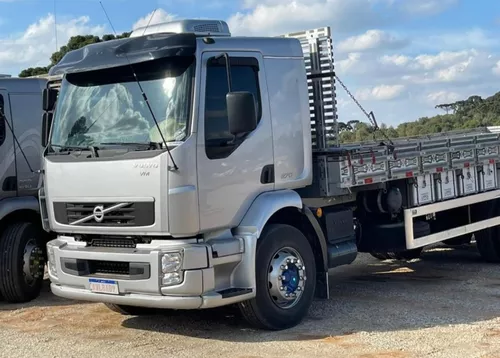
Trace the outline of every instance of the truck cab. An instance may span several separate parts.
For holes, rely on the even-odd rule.
[[[30,301],[39,295],[44,275],[46,244],[49,237],[42,228],[39,210],[38,191],[40,186],[41,142],[42,93],[47,81],[41,78],[18,78],[2,77],[0,81],[0,297],[6,301],[15,303]]]
[[[63,76],[51,126],[50,139],[43,155],[44,183],[44,201],[51,230],[58,233],[58,238],[48,243],[49,271],[52,292],[59,296],[107,303],[112,308],[131,313],[141,308],[199,309],[237,303],[258,326],[281,328],[297,323],[307,310],[316,290],[316,271],[325,273],[326,241],[319,242],[315,234],[308,237],[288,222],[306,226],[315,233],[296,188],[307,186],[312,181],[311,136],[306,72],[301,43],[295,38],[259,38],[231,37],[226,23],[219,21],[186,20],[135,31],[130,38],[91,45],[67,54],[49,74]],[[257,319],[253,310],[255,299],[268,301],[268,309],[278,311],[278,321],[268,322],[269,317]],[[272,296],[257,297],[256,285],[262,280],[270,281]],[[345,252],[348,262],[355,258],[355,248]]]

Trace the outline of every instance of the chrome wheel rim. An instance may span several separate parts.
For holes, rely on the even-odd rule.
[[[42,250],[36,243],[35,239],[30,239],[25,246],[23,258],[23,273],[26,284],[30,286],[34,285],[37,280],[44,275],[45,261],[44,255]]]
[[[289,309],[295,306],[300,300],[303,294],[306,280],[306,268],[303,260],[300,254],[295,249],[288,247],[279,249],[273,256],[268,267],[268,288],[270,296],[276,306],[283,309]]]

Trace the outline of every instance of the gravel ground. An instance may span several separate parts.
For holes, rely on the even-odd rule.
[[[473,247],[452,250],[448,248],[435,248],[424,253],[422,260],[406,263],[388,261],[380,262],[367,255],[360,255],[354,264],[335,270],[330,277],[331,298],[327,301],[316,301],[305,321],[295,328],[280,332],[264,332],[252,330],[232,309],[223,309],[146,317],[126,317],[110,311],[104,305],[63,300],[52,295],[47,287],[40,298],[26,305],[0,305],[0,357],[20,357],[37,355],[41,357],[201,357],[218,356],[240,358],[279,357],[303,357],[313,353],[315,358],[326,357],[395,358],[418,357],[477,357],[500,358],[500,270],[498,265],[482,263]]]

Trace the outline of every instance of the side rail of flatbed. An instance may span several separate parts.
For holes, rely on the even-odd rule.
[[[412,205],[417,206],[496,189],[498,185],[496,165],[500,162],[500,134],[482,133],[423,140],[416,140],[405,142],[397,142],[393,145],[338,147],[315,152],[315,162],[318,175],[328,181],[324,186],[323,196],[341,195],[357,187],[403,179],[407,179],[412,184],[414,195]]]
[[[411,208],[404,210],[405,233],[406,249],[413,249],[426,246],[435,243],[440,242],[460,236],[473,233],[485,229],[500,225],[500,216],[489,217],[483,220],[470,223],[420,237],[414,238],[413,223],[415,218],[421,218],[427,215],[435,214],[444,211],[461,207],[480,203],[500,198],[500,189],[490,191],[469,196],[426,205],[421,207]]]

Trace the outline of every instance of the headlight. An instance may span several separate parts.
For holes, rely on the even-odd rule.
[[[172,252],[168,253],[162,253],[161,260],[162,286],[168,286],[178,284],[183,281],[183,273],[181,269],[183,261],[183,256],[181,252]]]
[[[162,269],[163,274],[179,271],[182,265],[182,258],[181,253],[177,252],[173,253],[167,253],[163,254],[161,261]]]
[[[56,261],[55,257],[54,248],[52,245],[48,244],[47,245],[48,267],[49,272],[51,276],[57,277]]]

